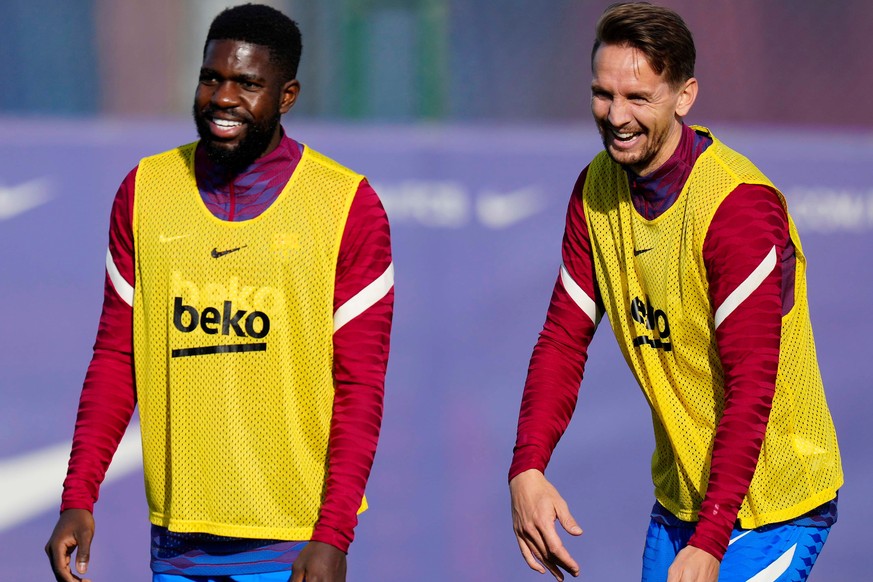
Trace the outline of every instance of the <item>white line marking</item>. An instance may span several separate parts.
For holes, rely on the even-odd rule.
[[[12,187],[0,187],[0,221],[12,218],[46,203],[51,199],[49,181],[44,178],[29,181]]]
[[[485,191],[480,194],[476,201],[476,211],[480,222],[487,227],[494,229],[501,229],[510,227],[542,211],[545,207],[545,202],[538,188],[533,186],[504,193]]]
[[[15,457],[0,459],[0,532],[10,529],[47,511],[59,509],[63,482],[66,473],[71,444],[64,442]],[[123,438],[114,456],[103,485],[113,482],[142,467],[142,454],[139,425],[132,423]]]

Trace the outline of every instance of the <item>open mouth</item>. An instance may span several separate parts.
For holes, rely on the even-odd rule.
[[[243,121],[217,118],[209,118],[210,131],[216,139],[225,139],[229,140],[239,136],[243,129],[244,125]]]
[[[632,142],[642,134],[641,132],[633,132],[619,131],[611,128],[610,133],[617,142],[624,143],[628,143]]]

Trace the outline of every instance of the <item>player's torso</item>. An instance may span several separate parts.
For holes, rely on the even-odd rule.
[[[143,160],[137,175],[134,221],[137,284],[134,302],[134,341],[137,383],[152,520],[185,532],[186,523],[213,522],[213,534],[242,535],[254,527],[260,536],[301,539],[314,519],[321,493],[333,395],[332,372],[333,292],[337,252],[348,209],[360,177],[326,168],[317,154],[308,150],[278,199],[256,219],[240,222],[219,221],[204,207],[193,177],[193,145]],[[300,491],[288,491],[288,481],[298,484]]]

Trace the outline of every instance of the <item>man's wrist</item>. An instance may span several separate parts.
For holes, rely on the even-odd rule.
[[[523,472],[534,469],[544,473],[546,468],[547,460],[543,460],[531,445],[526,447],[516,447],[508,475],[508,481],[510,481]]]
[[[706,552],[716,558],[719,562],[722,560],[727,549],[727,543],[709,536],[701,532],[695,531],[688,543],[688,545]]]
[[[348,535],[334,528],[327,526],[319,526],[317,525],[313,532],[310,541],[314,541],[324,543],[330,545],[347,554],[351,543],[353,540],[353,535]]]

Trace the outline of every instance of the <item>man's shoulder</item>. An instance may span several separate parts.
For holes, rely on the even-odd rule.
[[[754,184],[763,184],[774,187],[769,179],[748,157],[714,138],[712,145],[700,156],[696,165],[710,175],[715,174],[725,175],[741,183]]]
[[[603,166],[618,167],[622,167],[611,158],[608,152],[604,149],[599,151],[588,164],[587,169],[598,168]]]
[[[317,166],[329,172],[333,172],[347,177],[359,180],[363,178],[363,175],[349,168],[330,157],[306,145],[304,148],[304,153],[301,161],[306,161]]]
[[[199,140],[177,146],[169,149],[144,156],[140,162],[158,159],[164,157],[170,157],[182,155],[187,156],[193,155]]]
[[[626,175],[625,171],[621,165],[611,158],[607,151],[601,150],[582,171],[576,185],[581,187],[593,180],[600,184],[611,183],[617,181],[622,182],[626,182]]]
[[[161,152],[145,156],[139,161],[138,170],[140,174],[151,174],[152,171],[165,171],[171,168],[188,168],[193,164],[193,160],[196,148],[198,142],[196,141]]]
[[[752,163],[747,157],[738,151],[723,142],[707,127],[697,125],[693,125],[689,127],[700,135],[711,140],[711,144],[706,148],[701,156],[707,154],[706,158],[716,158],[729,165],[739,164],[743,165]]]

